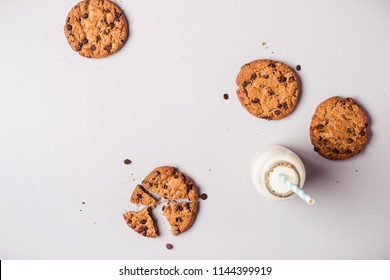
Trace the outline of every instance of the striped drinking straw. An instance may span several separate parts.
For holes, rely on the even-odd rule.
[[[285,175],[280,173],[277,174],[281,182],[282,182],[291,190],[307,203],[307,204],[312,205],[315,203],[315,200],[313,199],[297,186],[289,181]]]

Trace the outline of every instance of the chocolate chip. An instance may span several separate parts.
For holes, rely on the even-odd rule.
[[[282,76],[278,77],[278,79],[279,83],[283,83],[286,82],[287,78],[283,76]]]
[[[251,80],[254,81],[257,77],[256,73],[253,73],[251,77]]]
[[[322,141],[324,145],[327,145],[329,141],[330,140],[325,139]]]
[[[272,68],[275,68],[277,66],[273,63],[270,63],[268,66]]]
[[[322,128],[323,130],[324,126],[323,124],[319,124],[318,126],[317,124],[317,129],[321,130]]]
[[[275,94],[270,88],[268,91],[268,95],[271,96]]]
[[[297,71],[300,71],[301,70],[301,66],[299,65],[297,65],[296,68]]]
[[[337,148],[333,148],[335,149],[332,149],[332,152],[336,154],[339,154],[339,150]]]
[[[206,193],[202,193],[200,197],[201,197],[202,200],[206,200],[208,197],[208,195]]]
[[[187,187],[187,191],[192,190],[193,186],[192,184],[188,184]]]
[[[121,15],[121,13],[115,12],[115,20],[117,21],[121,21],[119,19]]]
[[[314,150],[315,152],[319,152],[320,150],[320,148],[316,146],[315,145]]]
[[[366,135],[365,131],[362,130],[359,134],[361,135],[359,136],[365,136]]]
[[[289,77],[288,81],[291,82],[295,81],[295,79],[292,75],[291,77]]]
[[[109,51],[112,49],[112,45],[110,44],[104,46],[104,50]]]
[[[174,178],[177,179],[178,177],[178,175],[174,175]]]
[[[278,108],[282,108],[284,106],[282,104],[278,104],[277,106]]]
[[[168,250],[169,250],[173,249],[173,245],[168,243],[167,242],[166,247]]]
[[[352,128],[348,128],[347,131],[349,133],[353,133],[353,129]]]
[[[125,159],[124,162],[124,164],[128,165],[131,164],[132,161],[129,159]],[[94,46],[94,45],[93,44],[93,46]]]
[[[264,79],[268,79],[270,77],[268,76],[270,75],[266,74],[262,76]]]
[[[98,42],[102,39],[101,38],[99,34],[96,38],[96,42]]]
[[[68,31],[71,31],[72,29],[72,25],[68,24],[66,28],[67,28]]]
[[[79,42],[77,46],[76,47],[76,51],[81,51],[83,45],[82,42]]]
[[[347,138],[346,140],[348,144],[350,144],[354,142],[355,141],[351,138]]]
[[[176,222],[182,222],[182,218],[178,217],[176,218]]]
[[[110,13],[110,9],[106,8],[108,9],[105,9],[106,14],[107,13]]]
[[[283,103],[283,107],[286,111],[288,108],[288,106],[286,102]]]
[[[345,100],[341,100],[342,105],[345,105],[346,103],[346,101]]]
[[[163,206],[162,209],[163,212],[165,210],[165,206]]]
[[[165,183],[163,187],[165,189],[167,189],[168,187]]]
[[[190,208],[188,201],[186,204],[185,202],[185,206],[187,210]]]
[[[142,194],[138,194],[140,193],[136,194],[136,195],[138,198],[142,198]]]
[[[344,152],[347,154],[351,154],[353,152],[349,149],[348,149]]]
[[[146,226],[141,226],[140,229],[144,232],[146,232],[148,229],[148,227]]]
[[[178,205],[177,209],[178,211],[182,211],[183,209],[184,208],[180,205]]]
[[[87,38],[83,38],[82,42],[83,44],[84,45],[88,44],[88,39]]]
[[[87,19],[88,18],[88,14],[86,13],[85,12],[82,16],[83,19]]]
[[[91,45],[91,50],[94,51],[96,50],[96,45]]]
[[[112,28],[116,27],[115,26],[114,22],[112,22],[108,25]]]
[[[225,100],[229,99],[229,96],[226,92],[223,96],[223,97]]]
[[[281,111],[279,110],[275,110],[274,114],[276,115],[280,115],[281,113]]]
[[[104,30],[103,33],[103,34],[108,35],[109,33],[109,31],[108,30]]]
[[[249,84],[249,82],[245,81],[244,81],[242,85],[244,88]]]
[[[254,103],[258,103],[259,101],[259,99],[258,98],[254,98],[254,100],[253,98],[251,102]]]
[[[144,224],[148,221],[145,219],[141,219],[140,222],[142,224]]]

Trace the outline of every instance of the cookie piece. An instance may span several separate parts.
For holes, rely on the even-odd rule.
[[[369,130],[368,119],[364,110],[351,98],[344,98],[336,96],[327,99],[318,105],[312,118],[310,129],[310,137],[315,151],[325,158],[337,160],[349,158],[359,153],[364,147],[368,140]]]
[[[155,223],[152,217],[151,213],[151,209],[152,208],[148,207],[138,212],[129,211],[129,212],[124,213],[123,216],[128,226],[138,233],[144,236],[154,238],[158,236],[158,231]]]
[[[192,179],[178,171],[175,167],[163,166],[161,167],[155,168],[152,172],[147,175],[142,183],[145,188],[149,191],[157,194],[167,199],[188,199],[191,201],[197,201],[199,196],[197,187]]]
[[[242,105],[248,112],[257,117],[269,120],[276,120],[281,119],[291,114],[297,104],[300,91],[300,84],[297,76],[294,71],[285,64],[272,60],[255,60],[241,67],[241,69],[236,79],[236,83],[239,88],[237,90],[237,95]]]
[[[84,57],[93,58],[100,58],[108,56],[118,51],[124,44],[128,35],[128,24],[123,12],[117,5],[110,1],[106,0],[86,0],[80,2],[72,8],[67,17],[64,30],[67,40],[72,49]]]
[[[145,206],[150,206],[148,207],[154,208],[156,207],[157,199],[155,198],[144,189],[143,186],[139,185],[137,185],[132,194],[132,195],[129,201],[135,204],[139,204],[140,203]]]
[[[198,201],[188,202],[184,202],[170,201],[167,205],[163,206],[163,214],[167,219],[171,226],[171,230],[173,235],[177,235],[187,230],[191,227],[195,220],[198,210]]]

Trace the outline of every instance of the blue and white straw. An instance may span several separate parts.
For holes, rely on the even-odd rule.
[[[315,200],[305,193],[304,191],[294,184],[290,182],[284,174],[278,173],[280,174],[277,174],[279,179],[291,190],[307,203],[307,204],[312,205],[315,203]]]

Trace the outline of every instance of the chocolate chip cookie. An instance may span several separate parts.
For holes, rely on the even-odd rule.
[[[123,214],[123,216],[128,226],[138,233],[144,236],[154,238],[158,236],[158,233],[156,225],[152,217],[151,213],[151,209],[152,208],[148,207],[138,212],[136,212],[130,211]]]
[[[297,104],[300,93],[300,84],[297,76],[293,70],[287,65],[277,61],[271,60],[255,60],[241,67],[241,69],[236,79],[236,83],[238,87],[237,92],[238,98],[245,109],[254,116],[268,120],[276,120],[281,119],[291,114]]]
[[[86,0],[80,2],[71,9],[66,19],[64,30],[67,40],[72,49],[84,57],[93,58],[100,58],[108,56],[118,51],[124,44],[128,35],[128,24],[122,10],[115,4],[108,0]]]
[[[198,201],[188,202],[183,202],[171,201],[163,207],[163,214],[167,219],[171,226],[171,230],[173,235],[177,235],[187,230],[191,227],[194,222],[197,215],[198,209]]]
[[[311,142],[314,146],[314,150],[324,157],[330,159],[337,160],[349,158],[359,153],[364,147],[368,141],[369,129],[368,119],[366,113],[360,105],[355,102],[352,98],[344,98],[336,96],[327,99],[318,105],[312,118],[310,129]]]
[[[188,199],[191,201],[197,201],[199,196],[197,187],[191,178],[183,174],[175,168],[167,166],[162,166],[155,169],[147,175],[142,183],[145,188],[149,191],[157,194],[166,199]]]
[[[139,185],[137,185],[133,192],[131,197],[130,200],[132,203],[137,204],[141,203],[142,205],[152,207],[150,208],[154,208],[156,207],[157,199],[155,198],[144,189],[143,186]]]

